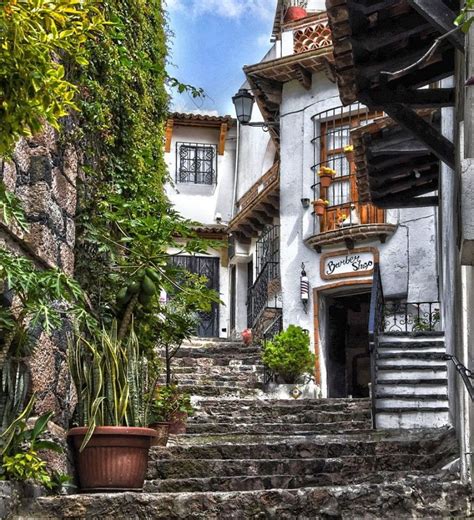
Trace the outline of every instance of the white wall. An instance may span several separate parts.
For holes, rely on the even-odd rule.
[[[176,143],[183,142],[209,144],[217,145],[219,140],[219,129],[179,126],[175,124],[171,145],[171,151],[164,156],[173,182],[166,185],[166,193],[177,211],[185,217],[205,224],[212,225],[216,223],[215,217],[217,212],[221,214],[223,223],[229,222],[232,215],[232,189],[234,181],[236,138],[235,126],[231,128],[227,135],[224,155],[217,155],[217,184],[211,186],[207,185],[176,182]]]

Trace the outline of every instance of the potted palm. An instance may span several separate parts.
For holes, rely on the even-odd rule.
[[[81,426],[73,428],[67,434],[73,445],[79,484],[83,491],[140,491],[143,486],[148,459],[148,454],[152,439],[156,437],[156,431],[147,427],[149,403],[146,397],[149,393],[151,376],[149,362],[141,355],[137,337],[134,332],[132,323],[128,337],[120,340],[117,333],[117,324],[113,321],[110,332],[103,329],[92,334],[92,338],[80,335],[69,345],[69,365],[78,395],[78,421]]]
[[[285,0],[285,6],[286,8],[284,18],[284,22],[286,23],[298,20],[307,16],[306,5],[307,7],[307,0]]]

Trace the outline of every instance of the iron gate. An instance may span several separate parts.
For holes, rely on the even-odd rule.
[[[206,276],[208,280],[207,287],[214,290],[219,293],[219,258],[204,256],[182,256],[176,255],[171,257],[173,263],[182,267],[188,271],[194,273],[201,275]],[[200,337],[219,337],[219,303],[213,303],[210,312],[200,312],[200,321],[196,333]]]

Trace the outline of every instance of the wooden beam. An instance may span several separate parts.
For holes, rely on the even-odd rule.
[[[457,15],[441,0],[408,0],[408,3],[438,31],[443,35],[451,31],[455,28],[454,21]],[[447,38],[451,44],[464,53],[464,34],[459,30],[447,36]]]
[[[252,226],[255,229],[260,232],[261,231],[265,228],[265,223],[258,219],[258,218],[252,216],[248,218],[247,218],[245,222]]]
[[[251,244],[251,238],[246,236],[246,235],[238,231],[232,231],[232,235],[241,243],[247,245]]]
[[[220,131],[218,149],[218,154],[222,156],[223,154],[224,156],[226,137],[228,129],[228,124],[226,123],[222,123],[220,127]]]
[[[264,209],[261,210],[257,209],[252,212],[254,213],[256,218],[260,220],[265,224],[271,224],[273,221],[273,216],[269,215]]]
[[[388,88],[375,88],[370,90],[370,96],[375,106],[372,108],[383,108],[388,103],[401,103],[412,106],[414,108],[434,108],[454,106],[455,102],[455,88],[423,89],[417,90],[397,88],[395,91]]]
[[[418,139],[426,145],[431,152],[452,169],[455,170],[455,149],[454,144],[441,134],[440,130],[424,119],[411,109],[401,104],[386,104],[383,109],[389,116],[410,132]],[[370,98],[370,93],[367,94]]]
[[[408,189],[419,186],[423,186],[429,183],[432,187],[431,181],[438,180],[439,174],[437,170],[420,176],[417,178],[414,174],[407,178],[403,178],[402,180],[387,184],[376,190],[371,190],[371,198],[378,199],[391,194],[395,195],[400,192],[406,192]]]
[[[387,195],[383,196],[379,198],[371,196],[371,202],[375,205],[386,203],[392,203],[396,205],[390,206],[394,208],[399,207],[395,204],[429,193],[438,189],[438,181],[434,180],[430,182],[421,186],[417,186],[400,192],[395,194]]]
[[[171,151],[171,143],[172,139],[174,122],[172,119],[168,119],[166,124],[165,137],[165,152],[168,153]]]
[[[301,85],[302,85],[305,90],[309,90],[311,89],[312,81],[312,75],[307,69],[300,65],[296,65],[296,73],[297,79]]]
[[[244,235],[245,237],[250,238],[254,238],[258,237],[259,233],[255,230],[246,224],[242,224],[238,226],[238,232]]]
[[[420,207],[429,207],[438,206],[439,202],[439,196],[429,196],[413,198],[409,199],[401,195],[395,198],[391,199],[381,199],[377,201],[371,202],[377,207],[385,209],[413,208]]]
[[[266,213],[270,216],[275,217],[279,215],[279,207],[274,205],[274,204],[269,203],[265,202],[261,204],[261,207],[263,207]]]
[[[391,138],[377,140],[370,145],[367,149],[367,157],[374,157],[386,155],[397,155],[404,154],[420,156],[421,155],[428,155],[430,152],[426,146],[418,140],[414,138],[410,133],[404,136],[395,136]]]

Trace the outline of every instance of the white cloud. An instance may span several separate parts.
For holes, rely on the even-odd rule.
[[[272,19],[275,12],[276,0],[166,0],[167,6],[169,10],[179,11],[190,14],[197,17],[209,14],[221,17],[238,19],[245,15],[256,16],[262,19]]]

